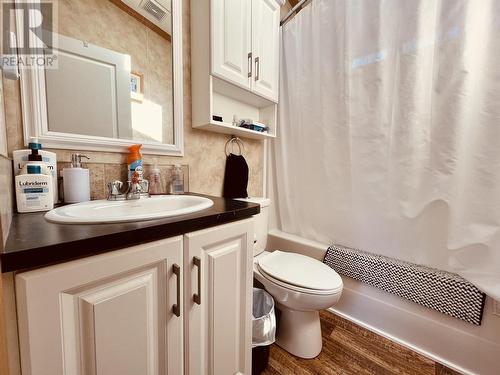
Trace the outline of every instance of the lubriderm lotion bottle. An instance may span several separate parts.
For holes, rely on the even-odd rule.
[[[27,174],[21,174],[15,177],[16,192],[16,196],[18,212],[23,213],[43,211],[47,211],[53,209],[54,203],[52,176],[49,174],[42,174],[42,167],[39,165],[28,165],[26,166]]]

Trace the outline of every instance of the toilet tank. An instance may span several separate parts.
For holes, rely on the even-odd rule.
[[[254,241],[255,239],[254,248],[254,256],[259,254],[266,250],[268,231],[269,213],[270,203],[270,199],[266,198],[250,197],[251,198],[237,199],[253,203],[260,204],[260,213],[253,216],[254,220]]]

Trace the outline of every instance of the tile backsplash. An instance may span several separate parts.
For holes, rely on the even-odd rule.
[[[107,183],[118,180],[125,183],[127,180],[127,164],[111,163],[83,163],[83,168],[89,168],[91,188],[91,199],[107,199]],[[161,189],[162,193],[169,193],[169,185],[171,178],[171,173],[173,168],[173,164],[162,164],[158,163],[157,166],[160,170],[161,180]],[[182,165],[184,176],[185,191],[189,191],[189,167],[186,165]],[[144,175],[146,179],[150,180],[149,176],[154,165],[150,164],[144,164]],[[70,162],[58,162],[58,175],[61,176],[62,169],[70,166]]]

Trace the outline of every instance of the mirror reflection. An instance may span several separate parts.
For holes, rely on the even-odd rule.
[[[57,45],[53,47],[58,51],[58,65],[56,69],[46,69],[45,81],[49,132],[55,132],[124,139],[145,143],[174,144],[173,118],[172,33],[171,0],[58,0],[58,16]]]

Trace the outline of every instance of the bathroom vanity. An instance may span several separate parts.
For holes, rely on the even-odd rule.
[[[260,205],[212,197],[214,204],[210,209],[175,218],[129,223],[90,225],[71,225],[48,223],[41,214],[16,215],[5,250],[1,257],[6,284],[15,284],[20,360],[23,374],[191,374],[218,374],[251,373],[251,320],[253,240],[253,216],[259,212]]]

